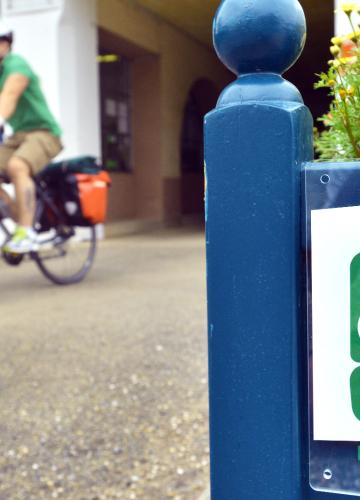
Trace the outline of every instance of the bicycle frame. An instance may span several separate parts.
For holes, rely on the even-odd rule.
[[[55,203],[48,189],[46,182],[40,179],[35,178],[34,180],[36,189],[36,206],[34,222],[34,227],[38,226],[45,210],[49,210],[53,215],[59,226],[66,225],[66,222],[63,215]],[[0,228],[4,233],[6,238],[11,237],[12,234],[4,222],[4,219],[11,218],[8,213],[9,209],[8,205],[0,199]]]
[[[0,227],[7,238],[11,236],[11,233],[4,223],[3,221],[4,219],[9,217],[9,207],[7,203],[3,200],[0,197]],[[0,190],[1,188],[1,182],[0,184]]]
[[[21,254],[2,252],[2,256],[6,263],[13,266],[18,266],[24,259],[31,259],[38,267],[43,275],[53,283],[59,285],[69,285],[82,281],[89,271],[95,258],[96,250],[96,231],[93,225],[89,226],[89,237],[85,240],[77,238],[76,230],[77,226],[72,223],[70,216],[66,213],[61,185],[52,179],[40,174],[34,178],[36,190],[36,204],[34,222],[34,229],[37,233],[38,250],[32,252]],[[8,224],[9,219],[14,220],[10,215],[9,204],[4,199],[0,199],[0,227],[3,231],[6,239],[11,238],[13,230]],[[60,262],[59,266],[56,261]]]
[[[64,218],[54,201],[50,194],[49,189],[45,181],[41,180],[35,179],[36,193],[36,208],[35,213],[34,224],[35,228],[40,222],[42,215],[47,208],[53,214],[60,225],[65,223]]]

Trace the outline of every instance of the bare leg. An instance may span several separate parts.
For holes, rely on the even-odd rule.
[[[31,175],[31,171],[29,165],[19,157],[13,156],[9,161],[7,171],[8,174],[15,187],[16,204],[17,214],[17,221],[19,225],[26,227],[32,227],[35,214],[35,185]]]

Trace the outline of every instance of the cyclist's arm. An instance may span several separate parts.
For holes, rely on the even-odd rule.
[[[19,73],[17,73],[9,76],[6,80],[2,91],[0,95],[0,125],[3,125],[13,114],[15,112],[18,101],[25,90],[30,80],[25,76]]]

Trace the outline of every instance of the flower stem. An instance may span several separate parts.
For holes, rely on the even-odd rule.
[[[343,99],[344,115],[344,122],[345,128],[356,156],[356,157],[360,157],[360,150],[358,146],[354,137],[352,129],[349,115],[348,108],[346,101],[346,99]]]
[[[354,37],[354,39],[357,46],[358,44],[358,35],[357,37],[356,32],[352,19],[350,14],[349,16],[348,16],[352,31],[353,31]]]

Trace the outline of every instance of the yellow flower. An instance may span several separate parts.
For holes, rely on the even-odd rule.
[[[339,10],[343,12],[347,15],[350,16],[353,12],[357,10],[359,6],[358,5],[356,2],[344,2],[340,5],[340,9]]]
[[[344,37],[344,38],[348,40],[355,41],[357,40],[360,34],[360,32],[359,30],[351,33],[350,33]]]
[[[352,98],[355,94],[355,90],[354,87],[350,86],[351,87],[348,87],[347,91],[347,95],[351,96]]]
[[[336,84],[335,80],[331,79],[329,81],[328,79],[327,85],[330,87],[334,86]]]
[[[334,45],[330,47],[330,51],[333,56],[336,56],[340,51],[340,47],[338,45]]]
[[[335,68],[339,67],[341,64],[354,63],[356,62],[356,56],[353,56],[349,57],[344,57],[340,58],[337,60],[335,62],[334,65]],[[337,66],[335,63],[338,63],[336,62],[340,63]]]
[[[339,36],[331,38],[331,43],[334,45],[341,45],[344,39],[343,37]]]
[[[332,66],[336,69],[340,67],[341,65],[341,64],[340,60],[336,60],[338,59],[334,60],[330,60],[328,61],[328,65]]]
[[[347,91],[343,88],[342,87],[339,91],[339,96],[340,94],[341,99],[345,99],[347,96]]]

